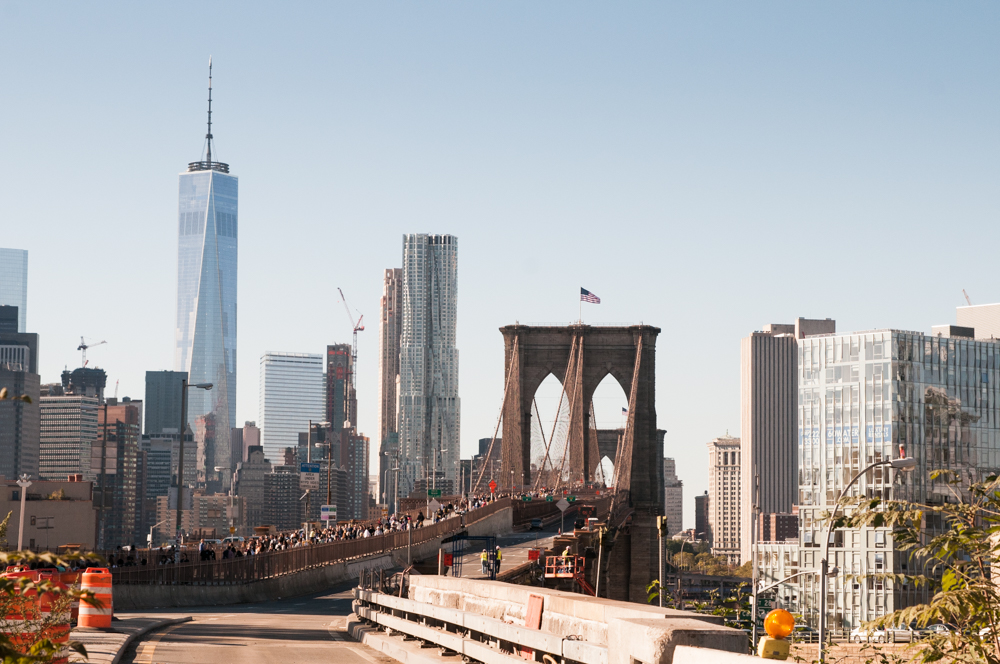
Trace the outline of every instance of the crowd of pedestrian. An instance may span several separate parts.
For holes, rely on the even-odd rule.
[[[470,494],[460,500],[443,505],[434,510],[416,510],[416,514],[402,513],[367,521],[351,521],[309,531],[299,530],[247,537],[229,537],[224,540],[201,539],[195,547],[193,541],[182,547],[179,556],[174,546],[164,546],[151,550],[141,550],[134,546],[119,547],[107,557],[110,567],[144,566],[148,564],[164,565],[199,561],[229,560],[327,543],[376,537],[396,532],[402,532],[463,515],[469,510],[479,509],[501,498],[520,500],[543,499],[551,496],[553,492],[543,489],[527,492],[486,492]],[[492,559],[498,570],[501,555],[498,548]],[[483,551],[483,572],[488,573],[486,559],[488,553]]]

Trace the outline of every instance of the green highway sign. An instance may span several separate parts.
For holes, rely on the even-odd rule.
[[[533,499],[529,496],[523,496],[522,499],[525,502],[529,502]]]
[[[554,501],[554,497],[550,495],[548,496],[546,496],[545,500],[548,502],[552,502]]]
[[[568,496],[567,499],[571,503],[576,501],[578,497],[574,496]]]
[[[428,497],[440,497],[442,494],[442,490],[438,489],[429,489],[427,492]]]

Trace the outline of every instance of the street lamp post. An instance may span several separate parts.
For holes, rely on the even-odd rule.
[[[26,496],[27,489],[31,486],[30,475],[26,474],[22,474],[16,483],[21,489],[20,501],[21,505],[19,523],[18,546],[18,551],[23,551],[23,533],[25,516]]]
[[[187,426],[187,399],[188,389],[193,387],[199,389],[210,390],[214,387],[212,383],[204,383],[188,384],[187,378],[182,378],[181,384],[182,388],[181,415],[179,434],[176,513],[175,520],[176,545],[175,554],[177,563],[181,561],[180,544],[180,536],[182,524],[183,494],[184,448],[184,442]]]
[[[854,476],[840,492],[829,520],[827,531],[823,541],[823,552],[820,564],[820,587],[818,644],[819,648],[819,664],[825,664],[826,612],[826,599],[828,579],[830,573],[828,561],[829,543],[837,513],[841,506],[841,501],[853,484],[870,470],[880,466],[888,466],[899,470],[908,471],[913,469],[917,464],[917,460],[911,456],[902,458],[879,461],[869,465]]]

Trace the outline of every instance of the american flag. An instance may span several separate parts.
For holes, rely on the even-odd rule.
[[[600,304],[601,301],[599,297],[585,289],[581,288],[580,297],[580,301],[596,304]]]
[[[626,407],[622,407],[622,415],[626,415],[628,414],[628,410]]]

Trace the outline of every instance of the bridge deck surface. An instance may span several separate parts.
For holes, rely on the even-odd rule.
[[[187,664],[216,664],[220,662],[302,664],[337,662],[347,664],[390,664],[396,661],[353,640],[346,631],[348,616],[351,612],[351,583],[332,591],[260,604],[219,607],[191,608],[130,614],[120,617],[169,617],[192,616],[192,620],[151,633],[130,647],[121,660],[122,664],[153,664],[183,662]]]
[[[539,531],[521,532],[499,537],[496,542],[501,548],[501,572],[528,562],[528,551],[532,548],[546,548],[551,547],[553,539],[559,528],[559,521]],[[461,577],[466,578],[486,578],[482,573],[480,558],[482,547],[473,542],[468,553],[463,556]]]

